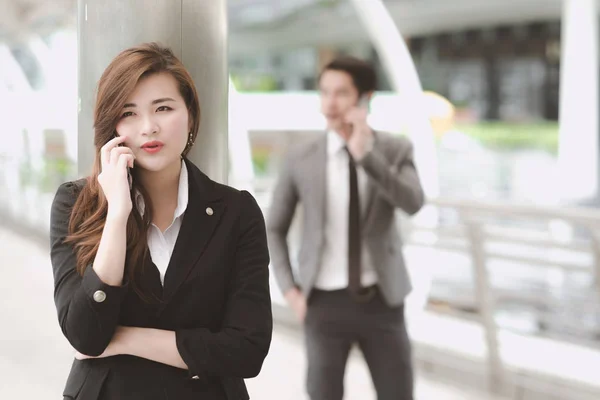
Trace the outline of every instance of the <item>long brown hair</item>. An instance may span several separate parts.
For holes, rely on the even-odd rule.
[[[170,49],[155,43],[146,43],[123,51],[111,62],[104,72],[98,84],[97,97],[94,112],[94,135],[95,159],[92,172],[74,204],[69,223],[69,234],[65,241],[74,244],[77,261],[77,270],[81,275],[95,258],[99,245],[109,205],[97,180],[101,168],[100,149],[116,135],[116,129],[123,107],[141,79],[151,74],[160,73],[169,73],[176,79],[181,96],[185,101],[189,115],[191,139],[182,154],[182,158],[187,154],[196,138],[200,122],[200,112],[198,96],[191,76]],[[125,273],[135,292],[144,300],[150,297],[143,291],[138,282],[138,275],[144,265],[148,255],[147,234],[152,218],[152,205],[147,193],[141,185],[137,184],[135,166],[132,171],[133,178],[132,193],[139,192],[143,197],[145,206],[143,217],[134,205],[127,223],[127,245],[125,267]]]

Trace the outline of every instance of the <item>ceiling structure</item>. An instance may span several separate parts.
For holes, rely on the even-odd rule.
[[[460,29],[490,28],[505,24],[560,20],[563,0],[384,0],[391,15],[403,35],[410,36],[447,32]],[[240,23],[230,29],[229,36],[230,53],[251,53],[267,49],[313,46],[317,44],[341,45],[369,41],[368,37],[349,0],[335,0],[320,2],[315,0],[299,12],[291,14],[283,19],[274,19],[260,23]]]
[[[232,53],[252,52],[267,48],[310,46],[323,43],[338,44],[368,40],[349,1],[344,0],[228,0],[229,28],[229,42]],[[470,28],[488,27],[509,23],[560,19],[563,0],[384,0],[391,14],[403,34],[408,36]],[[43,34],[64,26],[76,27],[77,0],[0,0],[0,42],[16,42],[32,34]]]
[[[0,0],[0,42],[11,43],[22,41],[32,34],[44,34],[54,31],[64,26],[69,26],[73,27],[76,25],[77,7],[77,0]]]

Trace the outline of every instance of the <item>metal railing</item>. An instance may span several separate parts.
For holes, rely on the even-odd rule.
[[[410,222],[402,224],[405,245],[425,246],[429,248],[462,253],[470,256],[474,289],[474,302],[467,312],[460,312],[461,305],[431,309],[478,321],[484,329],[487,349],[490,387],[499,388],[503,385],[505,369],[499,349],[498,324],[495,316],[498,305],[505,300],[548,310],[552,308],[548,293],[528,293],[521,290],[500,289],[493,284],[490,265],[495,262],[538,268],[542,277],[550,270],[558,271],[562,274],[578,274],[583,282],[574,290],[581,290],[587,293],[587,297],[598,297],[600,290],[600,210],[570,207],[545,207],[464,200],[439,199],[429,199],[427,207],[437,209],[436,223],[425,226]],[[600,304],[595,304],[596,315],[591,317],[597,324],[587,329],[581,326],[580,335],[591,337],[584,344],[596,347],[600,343],[600,319]],[[568,335],[553,334],[555,339],[573,342],[573,338]],[[539,316],[542,322],[548,322],[541,310]],[[569,301],[568,294],[558,301]]]

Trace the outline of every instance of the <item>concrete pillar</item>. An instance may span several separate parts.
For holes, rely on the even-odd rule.
[[[170,47],[189,71],[198,89],[201,111],[200,130],[195,145],[188,157],[211,178],[223,183],[227,183],[228,151],[227,127],[228,117],[227,110],[228,92],[226,0],[197,1],[191,0],[112,0],[100,1],[78,0],[79,71],[78,154],[78,171],[81,176],[89,174],[93,157],[93,110],[97,83],[103,71],[111,60],[123,49],[145,42],[155,41]]]
[[[598,137],[599,133],[598,116],[599,107],[598,14],[597,0],[565,0],[562,17],[559,128],[559,180],[557,187],[562,200],[586,200],[597,195],[598,189]]]

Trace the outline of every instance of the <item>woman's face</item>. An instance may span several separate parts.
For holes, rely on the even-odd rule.
[[[180,162],[180,156],[186,146],[189,136],[190,125],[187,107],[178,89],[177,82],[173,76],[168,73],[156,73],[143,78],[139,81],[134,91],[125,104],[116,127],[117,134],[126,137],[124,145],[131,148],[135,157],[135,166],[139,168],[154,172],[159,172]]]

